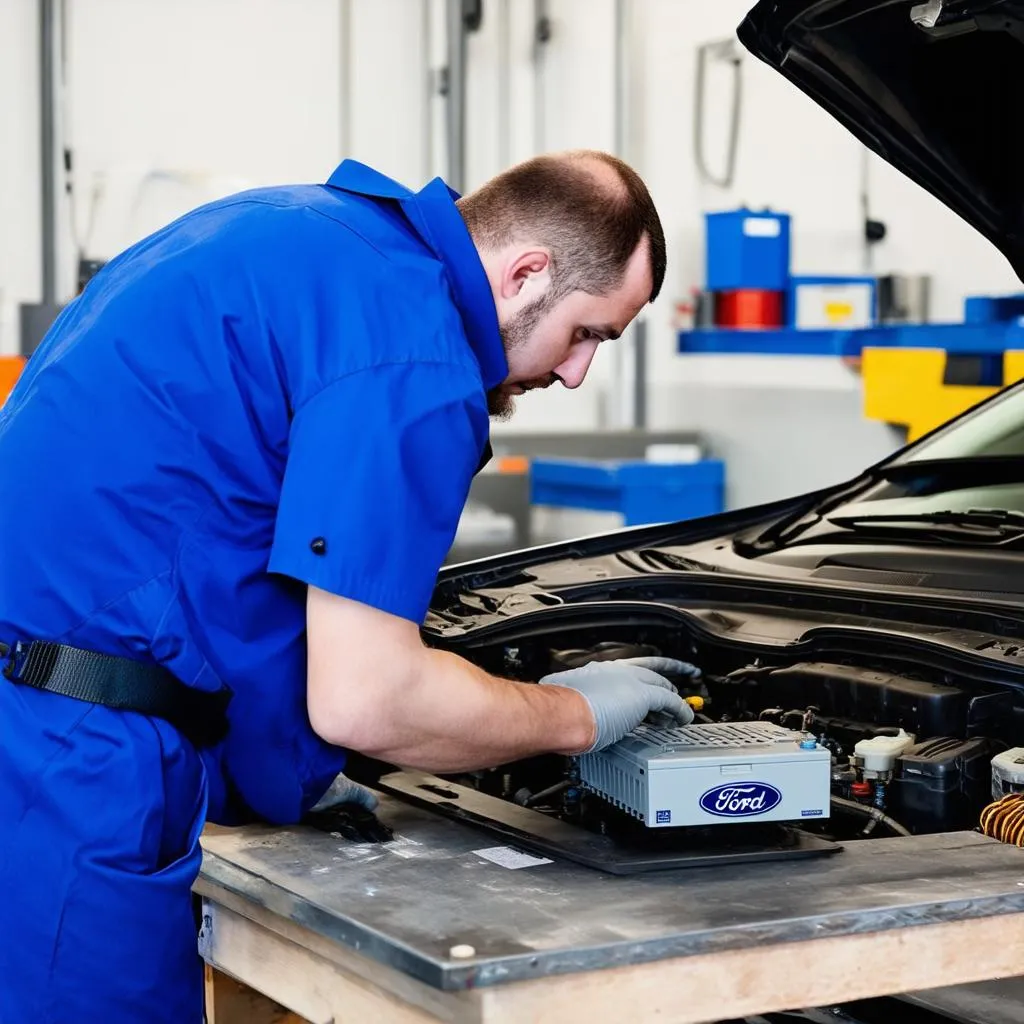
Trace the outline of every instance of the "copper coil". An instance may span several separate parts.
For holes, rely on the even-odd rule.
[[[979,826],[983,834],[1002,842],[1018,846],[1024,846],[1024,793],[1012,793],[987,806],[981,813]]]
[[[1009,808],[1006,813],[1001,815],[998,820],[998,834],[997,838],[1004,843],[1012,843],[1014,834],[1021,819],[1021,808],[1015,805]]]

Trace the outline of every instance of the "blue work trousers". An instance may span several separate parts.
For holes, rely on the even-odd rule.
[[[164,721],[39,691],[0,678],[0,1024],[200,1024],[203,1018],[202,975],[190,894],[202,860],[199,839],[206,812],[207,787],[204,766],[190,742]]]

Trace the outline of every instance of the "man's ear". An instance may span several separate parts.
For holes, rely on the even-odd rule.
[[[537,292],[546,291],[550,281],[550,271],[551,257],[547,250],[540,248],[534,248],[521,252],[508,263],[502,284],[502,295],[510,299],[520,296],[524,288]]]

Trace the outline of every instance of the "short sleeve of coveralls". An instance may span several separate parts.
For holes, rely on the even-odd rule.
[[[486,403],[476,368],[453,361],[390,362],[351,372],[326,385],[298,408],[294,416],[269,568],[319,588],[421,624],[426,614],[438,571],[450,547],[488,433]]]

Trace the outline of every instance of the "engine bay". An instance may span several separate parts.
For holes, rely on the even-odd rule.
[[[983,809],[1002,794],[1024,788],[1024,768],[1004,770],[1019,742],[1022,696],[1018,683],[988,684],[928,665],[862,656],[810,661],[789,656],[744,658],[742,653],[693,640],[681,630],[651,625],[623,626],[618,623],[611,638],[599,627],[536,634],[516,642],[477,643],[467,658],[496,675],[527,682],[593,661],[664,656],[690,663],[690,672],[670,680],[696,713],[690,726],[652,718],[607,750],[574,758],[548,755],[419,783],[440,806],[470,792],[567,824],[621,848],[651,852],[698,850],[717,845],[780,850],[807,836],[832,843],[976,828]],[[513,833],[534,827],[517,819]]]

